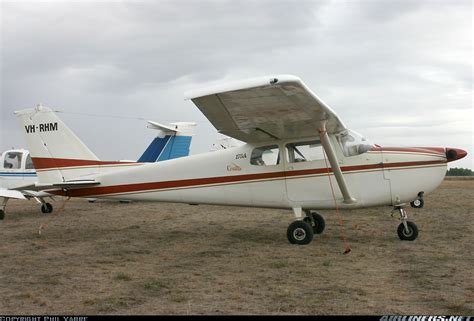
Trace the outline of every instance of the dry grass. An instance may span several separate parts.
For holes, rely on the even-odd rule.
[[[6,221],[1,222],[0,262],[1,314],[387,314],[474,314],[473,301],[474,286],[472,253],[474,181],[444,181],[438,191],[425,197],[425,208],[418,210],[408,209],[410,219],[416,222],[420,229],[419,238],[413,242],[400,242],[396,233],[399,219],[390,217],[391,208],[376,208],[344,212],[346,233],[353,252],[345,256],[334,211],[321,212],[326,218],[326,231],[307,246],[290,245],[286,239],[286,229],[292,218],[291,211],[215,206],[192,206],[181,204],[137,203],[124,204],[100,200],[93,204],[81,199],[74,199],[68,202],[64,211],[38,236],[38,227],[48,219],[32,202],[13,201],[8,204]]]

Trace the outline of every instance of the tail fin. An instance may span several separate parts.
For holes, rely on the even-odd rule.
[[[159,131],[158,135],[147,148],[143,154],[138,160],[138,162],[155,162],[187,156],[189,155],[189,149],[192,139],[192,137],[196,123],[181,122],[177,123],[172,123],[171,126],[166,126],[155,122],[149,121],[148,127]]]
[[[59,118],[50,108],[39,105],[35,108],[15,112],[24,131],[28,146],[38,177],[39,183],[56,183],[78,178],[84,176],[98,173],[98,169],[99,159]]]

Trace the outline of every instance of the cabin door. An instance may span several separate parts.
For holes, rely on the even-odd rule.
[[[289,201],[300,202],[302,206],[313,204],[318,204],[325,207],[325,204],[333,204],[333,199],[329,183],[322,146],[318,140],[301,141],[291,142],[285,145],[284,149],[287,156],[286,161],[285,170],[287,194]],[[337,185],[335,185],[335,192],[339,192]]]

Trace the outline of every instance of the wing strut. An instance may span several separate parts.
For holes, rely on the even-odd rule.
[[[320,140],[323,147],[325,151],[338,184],[340,190],[342,194],[344,199],[344,203],[349,204],[355,203],[356,199],[352,197],[347,186],[336,156],[333,149],[326,130],[326,122],[322,122],[319,130]]]

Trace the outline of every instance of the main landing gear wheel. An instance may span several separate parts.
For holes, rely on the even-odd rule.
[[[4,210],[0,210],[0,220],[3,220],[5,217],[5,211]]]
[[[315,234],[320,234],[324,231],[325,227],[325,221],[323,217],[319,214],[315,212],[311,212],[307,214],[312,216],[304,217],[304,221],[312,226],[314,235]]]
[[[287,238],[291,244],[296,244],[303,245],[308,244],[312,241],[314,233],[313,234],[313,229],[309,224],[304,221],[295,221],[289,225],[287,232]]]
[[[41,212],[45,214],[48,214],[52,212],[53,210],[53,206],[49,203],[43,203],[41,206]]]
[[[423,199],[417,199],[411,202],[410,203],[411,207],[416,208],[421,208],[424,206],[424,202]]]
[[[397,232],[400,239],[403,240],[412,241],[416,239],[418,235],[418,229],[416,224],[410,221],[406,221],[406,228],[403,222],[398,226]]]

